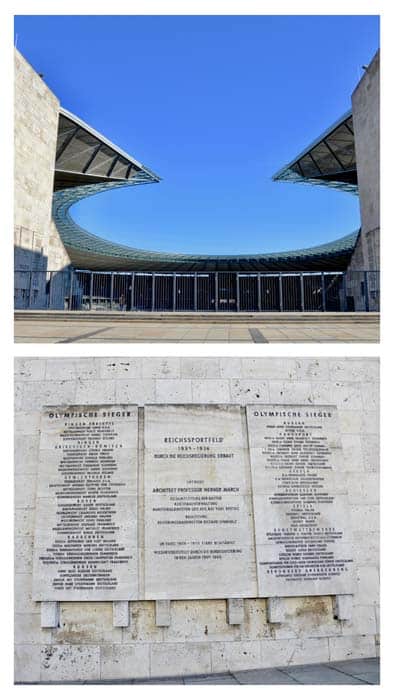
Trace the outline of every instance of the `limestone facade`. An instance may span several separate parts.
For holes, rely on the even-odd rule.
[[[372,358],[105,358],[16,358],[15,521],[15,680],[19,682],[104,680],[203,673],[374,656],[378,654],[379,576],[378,541],[379,522],[378,461],[378,359]],[[332,595],[277,599],[247,598],[244,602],[243,621],[233,624],[226,600],[173,600],[164,617],[153,601],[129,602],[129,620],[123,615],[126,626],[115,626],[112,602],[60,602],[59,627],[41,627],[41,603],[32,601],[32,559],[38,462],[40,413],[44,405],[126,403],[142,405],[160,403],[292,404],[305,402],[309,406],[335,403],[337,407],[350,505],[355,565],[354,596],[350,619],[336,619]]]
[[[380,144],[379,140],[380,128],[380,111],[379,107],[380,91],[380,56],[378,51],[352,95],[352,107],[359,193],[361,218],[361,235],[350,264],[349,269],[365,270],[380,270],[380,156]]]
[[[19,52],[15,49],[15,66],[14,149],[15,157],[14,174],[14,218],[15,270],[59,270],[68,265],[70,261],[51,217],[55,158],[56,153],[59,101],[36,72]]]

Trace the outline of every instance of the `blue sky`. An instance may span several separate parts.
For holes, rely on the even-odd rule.
[[[359,226],[359,198],[327,188],[272,182],[271,175],[288,162],[351,106],[350,96],[362,74],[362,65],[368,64],[379,45],[379,21],[374,16],[24,16],[15,18],[18,47],[66,107],[162,177],[162,182],[98,195],[76,205],[71,212],[80,225],[109,239],[134,246],[165,251],[228,254],[277,251],[319,244],[347,234]]]

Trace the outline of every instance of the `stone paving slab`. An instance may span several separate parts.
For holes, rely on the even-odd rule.
[[[223,323],[191,323],[179,322],[162,324],[158,321],[132,322],[128,323],[104,320],[87,321],[73,318],[60,323],[56,317],[40,320],[32,316],[29,320],[15,320],[15,342],[20,343],[42,342],[63,343],[167,342],[176,343],[210,342],[229,343],[274,343],[300,342],[304,343],[321,342],[379,342],[379,319],[372,321],[368,319],[364,322],[348,320],[327,323],[306,321],[301,316],[298,321],[274,323],[251,320]]]
[[[274,685],[299,685],[298,681],[279,669],[264,669],[260,670],[242,671],[233,674],[240,684],[251,685],[261,684]]]
[[[360,658],[362,659],[357,659],[342,661],[336,661],[330,662],[330,667],[339,670],[344,670],[348,673],[352,674],[372,672],[376,672],[377,669],[379,669],[379,664],[377,658]]]
[[[358,678],[332,668],[323,665],[316,668],[312,668],[308,667],[299,669],[281,669],[289,675],[293,679],[299,683],[305,685],[341,685],[345,684],[348,685],[363,684],[363,681]]]

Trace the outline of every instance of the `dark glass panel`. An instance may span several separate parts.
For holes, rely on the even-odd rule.
[[[79,130],[66,147],[57,160],[56,165],[57,169],[62,170],[66,170],[76,172],[82,172],[88,161],[96,148],[99,141],[86,131]]]
[[[319,172],[309,155],[307,155],[300,159],[299,163],[304,176],[313,177],[319,177]]]
[[[314,147],[311,152],[312,156],[317,163],[319,167],[323,174],[325,174],[338,171],[341,167],[336,159],[332,154],[329,149],[323,142]]]
[[[112,171],[110,176],[112,177],[121,179],[126,177],[127,171],[129,166],[129,162],[124,159],[120,157],[116,163]]]
[[[115,157],[116,157],[116,153],[106,145],[102,145],[101,149],[97,154],[87,172],[90,174],[95,175],[107,176],[107,174]]]
[[[342,163],[344,168],[347,169],[355,165],[355,159],[354,138],[344,124],[337,129],[327,138],[327,142],[332,150],[333,150]]]

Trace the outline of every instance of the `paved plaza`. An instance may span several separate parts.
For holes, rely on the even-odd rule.
[[[161,342],[182,343],[288,343],[320,343],[357,342],[374,343],[379,342],[379,313],[341,313],[221,314],[214,315],[182,313],[160,314],[102,312],[26,312],[15,312],[15,342],[20,343],[157,343]]]
[[[157,684],[214,685],[218,684],[251,685],[347,685],[379,685],[380,679],[379,658],[367,658],[337,662],[332,662],[325,664],[314,664],[298,666],[291,666],[268,669],[255,669],[246,671],[230,672],[200,676],[183,676],[175,678],[149,679],[145,681],[134,681],[135,684]]]
[[[144,679],[118,679],[103,681],[68,682],[63,680],[62,684],[74,685],[79,684],[130,685],[233,685],[380,685],[380,663],[378,658],[362,658],[345,661],[331,662],[323,664],[315,664],[258,669],[191,676],[187,675]],[[42,685],[50,685],[52,682],[43,682]]]

